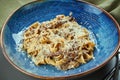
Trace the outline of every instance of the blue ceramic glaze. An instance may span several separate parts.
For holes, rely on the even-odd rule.
[[[13,63],[23,70],[36,75],[41,76],[50,77],[54,77],[69,76],[71,75],[83,73],[94,68],[95,68],[101,64],[105,61],[111,56],[113,55],[113,51],[115,50],[118,45],[119,41],[119,36],[118,31],[116,25],[112,19],[106,14],[101,10],[89,4],[79,1],[69,0],[71,1],[63,0],[59,0],[53,1],[55,0],[51,0],[47,1],[43,1],[33,2],[22,7],[15,12],[9,19],[6,23],[6,24],[3,30],[3,44],[7,55]],[[18,36],[15,38],[13,38],[13,34],[17,34],[28,27],[28,26],[37,21],[42,22],[54,18],[56,15],[61,14],[69,15],[70,11],[71,12],[73,13],[73,17],[75,17],[76,21],[81,25],[85,27],[92,32],[93,37],[96,44],[95,50],[94,51],[94,55],[95,59],[91,60],[86,64],[84,64],[80,66],[77,68],[66,71],[57,70],[56,68],[50,65],[35,66],[32,62],[30,58],[28,58],[25,52],[20,52],[16,49],[17,45],[16,38],[20,39]]]

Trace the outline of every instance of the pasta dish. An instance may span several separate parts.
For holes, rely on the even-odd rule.
[[[29,26],[29,27],[24,33],[23,45],[23,49],[27,52],[27,54],[31,56],[32,61],[37,65],[48,64],[52,65],[61,70],[66,70],[78,67],[79,66],[82,64],[86,63],[94,57],[93,54],[94,49],[95,45],[93,41],[90,39],[89,35],[89,31],[85,28],[80,26],[75,20],[72,16],[58,15],[53,19],[52,19],[49,21],[45,21],[41,23],[37,22],[36,22]]]

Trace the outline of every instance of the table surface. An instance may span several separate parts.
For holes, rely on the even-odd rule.
[[[23,73],[14,68],[5,58],[2,53],[1,48],[0,49],[0,80],[39,80],[41,79],[34,78],[30,76],[26,75]],[[32,0],[0,0],[0,30],[2,26],[9,15],[16,9],[29,2],[34,1]],[[112,68],[113,68],[114,63],[115,65],[115,58],[114,58],[108,63],[109,64],[105,66],[107,67],[102,68],[96,72],[93,73],[89,75],[83,77],[77,80],[90,80],[88,79],[95,80],[103,80],[102,77],[103,79],[103,75],[104,75]]]

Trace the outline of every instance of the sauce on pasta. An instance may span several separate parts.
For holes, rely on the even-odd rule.
[[[36,22],[29,26],[29,27],[24,33],[23,45],[23,49],[27,52],[27,54],[31,56],[33,62],[37,65],[48,64],[52,65],[61,70],[66,70],[78,67],[81,64],[83,64],[92,59],[93,59],[93,53],[95,45],[93,41],[91,41],[89,36],[89,32],[86,28],[82,27],[77,23],[73,17],[69,16],[61,15],[57,15],[56,18],[52,19],[49,21],[41,22],[43,23]]]

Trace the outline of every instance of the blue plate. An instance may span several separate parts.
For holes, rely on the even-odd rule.
[[[85,2],[72,0],[47,0],[45,1],[38,1],[32,2],[23,6],[14,12],[9,18],[5,24],[2,29],[2,49],[5,56],[12,65],[21,71],[29,75],[40,78],[50,78],[48,79],[55,78],[65,78],[81,76],[85,75],[94,71],[100,68],[106,64],[116,53],[120,44],[120,37],[119,39],[120,33],[120,29],[118,24],[110,14],[109,14],[105,11],[96,7],[93,5]],[[81,25],[87,28],[91,32],[91,36],[96,44],[95,50],[94,51],[94,55],[95,59],[92,60],[87,63],[80,66],[78,68],[72,69],[65,71],[58,70],[54,67],[50,65],[35,66],[33,62],[32,62],[30,58],[28,58],[25,52],[21,52],[18,50],[19,42],[21,42],[21,31],[25,30],[28,26],[37,21],[41,22],[52,19],[53,18],[57,15],[60,14],[69,15],[70,11],[71,12],[73,13],[73,17],[75,17],[76,21]]]

